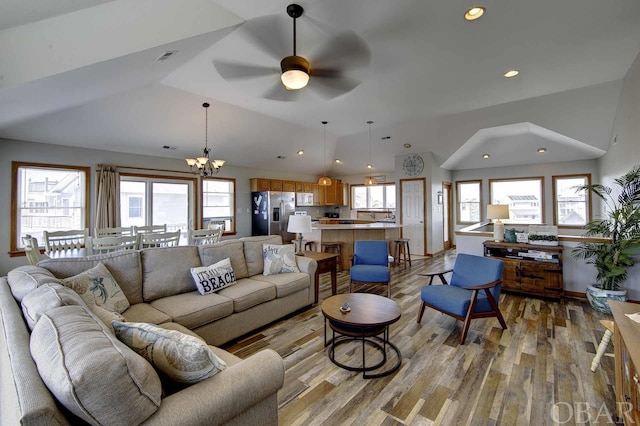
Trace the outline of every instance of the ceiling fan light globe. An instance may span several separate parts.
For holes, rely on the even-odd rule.
[[[309,63],[305,58],[295,55],[286,57],[281,62],[281,68],[282,72],[281,76],[281,80],[284,86],[289,90],[296,90],[304,88],[308,83],[310,77],[309,74]]]

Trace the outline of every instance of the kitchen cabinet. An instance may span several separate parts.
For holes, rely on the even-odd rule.
[[[563,246],[549,246],[489,241],[483,243],[484,249],[484,255],[499,259],[504,262],[504,268],[502,289],[525,294],[556,298],[564,297],[563,280]]]
[[[269,179],[257,178],[254,178],[250,179],[250,191],[254,192],[261,191],[270,191],[271,189],[271,180]]]
[[[296,182],[294,181],[282,181],[282,191],[285,192],[295,192],[296,190]]]
[[[291,192],[313,194],[313,206],[337,206],[348,205],[348,184],[343,184],[341,180],[333,180],[332,185],[325,187],[312,182],[304,182],[284,180],[259,178],[250,178],[250,189],[252,192],[259,191],[272,191]]]
[[[272,179],[271,181],[270,188],[271,191],[278,191],[282,192],[283,190],[283,181],[281,180],[276,180]]]
[[[638,312],[638,305],[630,303],[609,300],[609,304],[614,318],[614,341],[615,365],[615,388],[618,416],[626,425],[637,424],[640,420],[640,324],[629,319],[625,314],[633,314]]]
[[[329,186],[321,187],[324,188],[325,195],[324,200],[324,205],[336,205],[336,195],[337,181],[333,180],[331,185]]]

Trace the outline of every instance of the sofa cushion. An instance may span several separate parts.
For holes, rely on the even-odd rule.
[[[269,244],[282,245],[282,238],[278,235],[273,235],[271,236],[265,236],[245,237],[240,239],[244,245],[244,255],[248,270],[248,276],[252,276],[262,274],[264,269],[263,250],[263,244]],[[239,277],[236,273],[236,278],[240,278]]]
[[[67,278],[81,273],[94,267],[102,262],[109,270],[122,289],[128,301],[132,304],[140,303],[143,301],[142,296],[142,271],[139,252],[134,250],[127,250],[78,258],[46,259],[38,263],[38,266],[42,266],[50,271],[58,278]]]
[[[112,324],[117,337],[128,346],[146,359],[157,369],[173,381],[192,384],[213,376],[227,367],[225,363],[211,350],[203,340],[174,330],[169,330],[149,323],[123,323],[115,321]]]
[[[107,329],[113,333],[114,331],[112,324],[112,320],[113,321],[125,322],[126,320],[120,313],[109,311],[97,305],[89,307],[91,311],[94,315],[100,319]]]
[[[232,266],[229,257],[213,264],[196,268],[191,268],[190,273],[198,291],[202,295],[204,295],[216,292],[224,288],[235,284],[236,280]]]
[[[310,276],[308,274],[299,272],[300,273],[291,273],[263,276],[265,275],[258,275],[251,278],[253,280],[267,282],[276,286],[276,297],[281,298],[305,289],[310,288],[311,284]]]
[[[94,305],[98,305],[110,311],[120,313],[125,311],[130,305],[122,290],[108,269],[101,262],[93,268],[71,277],[62,280],[63,284],[78,293],[85,303],[90,307]]]
[[[28,293],[42,285],[48,283],[55,283],[60,284],[60,280],[58,279],[48,270],[38,266],[26,265],[14,269],[8,272],[7,278],[13,297],[20,303]]]
[[[272,300],[276,298],[276,289],[274,285],[270,283],[254,280],[250,278],[238,280],[236,285],[224,289],[216,294],[229,298],[233,300],[234,312],[240,312],[262,303]],[[209,297],[214,295],[209,295]]]
[[[196,328],[232,314],[234,311],[234,304],[232,300],[227,297],[221,296],[217,293],[202,296],[196,291],[167,297],[153,301],[151,304],[154,308],[165,313],[169,316],[176,322],[190,329]]]
[[[189,272],[191,268],[202,266],[198,252],[197,246],[182,246],[176,247],[152,248],[141,250],[141,254],[143,277],[143,299],[148,302],[164,297],[193,291],[194,286]]]
[[[82,298],[74,291],[60,284],[52,283],[47,283],[40,286],[26,295],[22,300],[21,304],[22,308],[23,316],[30,330],[34,328],[41,315],[51,309],[62,306],[73,305],[84,305]]]
[[[160,407],[161,385],[158,375],[150,364],[107,331],[98,319],[91,314],[86,306],[64,306],[47,311],[37,323],[32,333],[30,345],[32,356],[36,363],[40,376],[56,399],[70,411],[87,422],[106,425],[139,424],[152,415]]]
[[[199,253],[201,258],[202,265],[210,265],[226,258],[230,258],[236,279],[245,278],[249,276],[245,259],[243,242],[239,240],[226,240],[210,245],[206,245],[198,246]]]
[[[300,272],[296,262],[295,249],[293,245],[283,245],[263,244],[264,267],[263,276],[271,275],[283,273],[293,273]]]
[[[170,316],[163,312],[155,308],[151,304],[145,303],[137,303],[139,304],[132,305],[125,311],[122,314],[126,321],[135,322],[146,322],[156,324],[167,322],[173,320]]]

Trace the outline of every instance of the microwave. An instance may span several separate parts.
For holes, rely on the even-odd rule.
[[[312,206],[314,205],[313,200],[313,194],[311,193],[296,193],[296,206]]]

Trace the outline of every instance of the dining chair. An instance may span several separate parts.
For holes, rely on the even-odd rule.
[[[504,267],[502,260],[480,256],[465,254],[457,254],[449,284],[433,285],[429,284],[421,288],[421,297],[422,303],[420,307],[417,322],[420,323],[426,307],[432,308],[463,322],[463,327],[460,337],[460,345],[464,344],[469,328],[471,319],[496,317],[503,329],[508,328],[498,307]]]
[[[138,238],[134,235],[126,235],[124,236],[112,236],[93,238],[89,237],[87,240],[87,245],[90,254],[99,254],[125,250],[134,250],[138,248]]]
[[[88,236],[88,229],[61,231],[43,231],[45,250],[47,252],[66,250],[77,249],[85,247],[86,240]]]
[[[167,228],[166,224],[162,224],[164,225],[160,225],[138,226],[134,226],[133,228],[135,236],[136,235],[140,234],[157,233],[165,233],[167,232]]]
[[[349,292],[351,292],[352,284],[374,284],[387,286],[387,295],[390,299],[390,273],[388,265],[389,253],[388,242],[384,240],[359,240],[354,242],[354,254],[350,271],[350,275]]]
[[[224,233],[224,231],[226,226],[225,221],[221,220],[211,220],[213,221],[209,221],[207,225],[207,229],[222,229]]]
[[[45,254],[42,254],[38,245],[37,239],[29,234],[26,234],[22,239],[23,245],[28,262],[32,265],[36,265],[40,261],[50,257]]]
[[[165,247],[178,246],[180,238],[180,230],[172,232],[158,233],[153,232],[151,233],[147,233],[137,234],[138,244],[138,249],[157,247]]]
[[[194,245],[204,245],[213,244],[221,240],[223,231],[222,227],[217,229],[210,229],[188,230],[188,238],[189,244]]]
[[[105,237],[131,236],[135,235],[133,229],[133,225],[128,227],[116,227],[98,228],[94,228],[94,237],[98,238]]]

